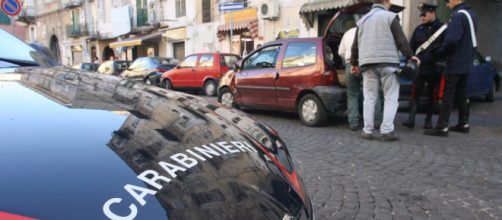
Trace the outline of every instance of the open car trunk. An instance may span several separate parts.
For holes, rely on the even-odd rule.
[[[331,55],[325,57],[332,57],[333,60],[330,62],[336,70],[337,75],[340,85],[346,86],[345,79],[345,63],[344,58],[338,55],[338,50],[344,33],[352,28],[357,26],[357,22],[367,13],[371,10],[372,2],[364,2],[362,3],[358,3],[344,8],[339,11],[331,20],[325,32],[324,37],[324,42],[326,46],[330,48]],[[389,10],[397,13],[401,12],[405,8],[397,5],[393,5]]]

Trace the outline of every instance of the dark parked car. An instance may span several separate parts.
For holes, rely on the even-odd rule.
[[[478,52],[473,60],[474,65],[467,82],[467,86],[466,93],[468,97],[473,97],[484,96],[488,102],[493,102],[495,97],[495,93],[500,90],[500,83],[501,77],[497,70],[491,62],[491,57],[484,57]],[[408,100],[411,95],[412,82],[405,80],[401,80],[400,95],[400,99],[404,100]],[[438,92],[437,96],[441,101],[442,97],[444,88],[441,87]]]
[[[286,145],[274,130],[265,124],[255,120],[240,112],[194,96],[140,83],[116,76],[75,70],[61,66],[49,68],[34,67],[38,52],[1,29],[0,38],[8,46],[0,52],[0,130],[2,145],[0,149],[0,219],[9,219],[25,217],[37,219],[251,219],[313,219],[312,205],[303,183],[291,160]]]
[[[72,66],[73,70],[74,69],[90,71],[96,72],[98,70],[99,64],[91,63],[79,63]]]
[[[238,66],[238,70],[229,72],[220,80],[218,100],[225,105],[237,107],[242,106],[294,112],[298,112],[301,122],[308,126],[317,126],[324,123],[328,115],[343,111],[346,107],[346,97],[345,90],[342,86],[342,78],[345,74],[343,61],[337,53],[343,33],[354,26],[356,21],[370,10],[372,3],[366,2],[357,4],[346,8],[337,13],[330,22],[323,38],[295,38],[270,42],[263,45],[245,57]],[[397,11],[403,10],[399,7],[393,7],[392,10]]]
[[[129,68],[124,71],[121,75],[122,76],[129,79],[141,81],[147,84],[160,85],[160,76],[165,72],[173,68],[178,64],[178,60],[173,58],[153,57],[142,57],[136,59],[130,66]]]
[[[129,66],[131,63],[131,61],[117,60],[113,60],[115,61],[106,61],[102,64],[99,66],[98,71],[100,73],[110,75],[119,75],[124,71],[129,68]]]

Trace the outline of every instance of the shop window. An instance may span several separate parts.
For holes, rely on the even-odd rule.
[[[304,43],[290,43],[287,48],[283,63],[283,68],[296,67],[301,67],[311,65],[316,63],[317,48],[316,43],[312,42],[308,42]]]
[[[199,67],[213,67],[214,61],[214,56],[212,55],[202,55],[200,58],[199,63]]]
[[[176,17],[181,17],[186,16],[186,0],[176,0],[175,4],[176,12]]]

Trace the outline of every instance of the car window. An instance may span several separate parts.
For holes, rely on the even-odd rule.
[[[202,55],[199,60],[199,67],[212,67],[214,64],[214,55]]]
[[[114,65],[115,66],[115,70],[118,74],[119,73],[127,69],[128,67],[129,62],[127,61],[116,61]]]
[[[336,19],[333,24],[329,27],[329,31],[327,31],[331,34],[338,33],[344,33],[350,29],[356,26],[356,22],[366,14],[368,13],[371,8],[369,7],[365,7],[358,10],[353,13],[345,14],[340,14]]]
[[[222,57],[220,61],[220,65],[223,66],[231,67],[235,65],[239,59],[239,57],[232,55],[224,55],[220,56]]]
[[[277,58],[280,51],[281,46],[279,45],[276,45],[272,46],[266,47],[253,54],[244,61],[243,69],[246,70],[258,69],[273,68],[276,66]]]
[[[156,60],[157,60],[159,64],[164,65],[176,65],[178,62],[178,60],[173,58],[156,58]]]
[[[143,58],[139,58],[135,60],[130,66],[131,69],[135,69],[139,67],[141,65],[142,59]]]
[[[186,58],[185,59],[179,66],[181,67],[179,68],[194,68],[196,64],[197,59],[197,55],[192,55],[194,56],[190,56]]]
[[[282,65],[284,68],[293,67],[301,67],[311,65],[316,63],[317,47],[315,42],[302,42],[298,43],[289,43],[285,53],[284,60]]]

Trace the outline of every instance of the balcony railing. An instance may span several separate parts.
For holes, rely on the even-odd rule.
[[[67,37],[74,38],[79,37],[86,36],[90,33],[87,30],[87,29],[86,25],[81,25],[83,24],[77,25],[73,25],[67,25],[66,27],[66,31]]]
[[[70,9],[82,6],[82,5],[84,1],[82,0],[64,0],[63,3],[63,7],[66,9]]]
[[[148,13],[147,9],[143,8],[138,8],[137,11],[137,21],[136,25],[137,27],[146,26],[148,21]]]
[[[32,6],[25,6],[17,17],[16,20],[21,22],[28,23],[35,23],[36,14],[35,13],[35,8]]]

